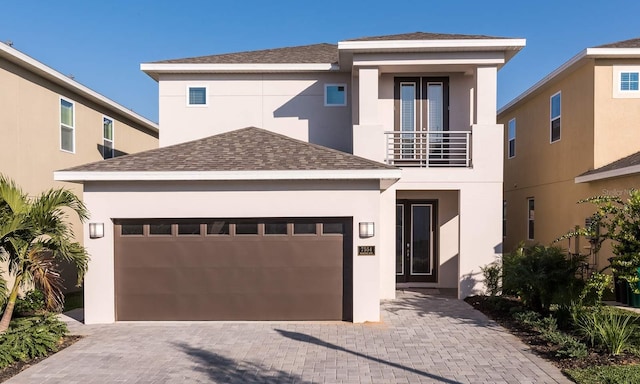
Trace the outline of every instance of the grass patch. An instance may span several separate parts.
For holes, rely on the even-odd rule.
[[[628,365],[624,366],[598,366],[581,369],[569,369],[565,370],[565,373],[578,384],[619,384],[640,383],[640,365]]]
[[[73,292],[65,294],[64,312],[79,308],[83,308],[84,304],[83,299],[84,301],[83,290],[78,292]]]

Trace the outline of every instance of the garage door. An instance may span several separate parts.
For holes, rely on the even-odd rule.
[[[116,316],[118,320],[351,320],[352,283],[351,278],[352,220],[343,218],[319,219],[217,219],[115,220],[115,274]]]

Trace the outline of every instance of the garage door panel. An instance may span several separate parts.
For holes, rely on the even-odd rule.
[[[349,250],[350,236],[335,234],[324,236],[319,233],[314,235],[264,235],[262,229],[259,235],[178,235],[174,232],[173,236],[149,236],[149,229],[145,230],[144,236],[120,236],[116,225],[115,247],[116,253],[116,311],[118,320],[336,320],[349,319],[350,303],[350,257],[346,257],[345,250]],[[345,222],[344,227],[351,228],[350,223]]]

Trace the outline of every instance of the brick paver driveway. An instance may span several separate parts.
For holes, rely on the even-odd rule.
[[[569,383],[555,367],[531,354],[525,345],[462,301],[418,292],[398,292],[398,299],[382,305],[383,322],[374,324],[324,323],[169,323],[119,324],[104,326],[82,326],[81,331],[89,335],[68,348],[14,377],[7,383],[207,383],[528,383]]]

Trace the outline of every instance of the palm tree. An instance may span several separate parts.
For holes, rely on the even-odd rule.
[[[75,267],[78,273],[78,284],[80,284],[87,269],[89,257],[83,246],[73,240],[73,232],[66,221],[68,213],[77,214],[81,221],[88,219],[88,213],[82,201],[70,191],[63,189],[52,189],[34,197],[30,197],[19,188],[14,181],[0,175],[0,261],[7,262],[9,274],[15,277],[0,324],[0,334],[7,332],[12,316],[19,289],[33,285],[44,293],[47,308],[52,310],[61,308],[64,301],[59,264],[65,262]]]

